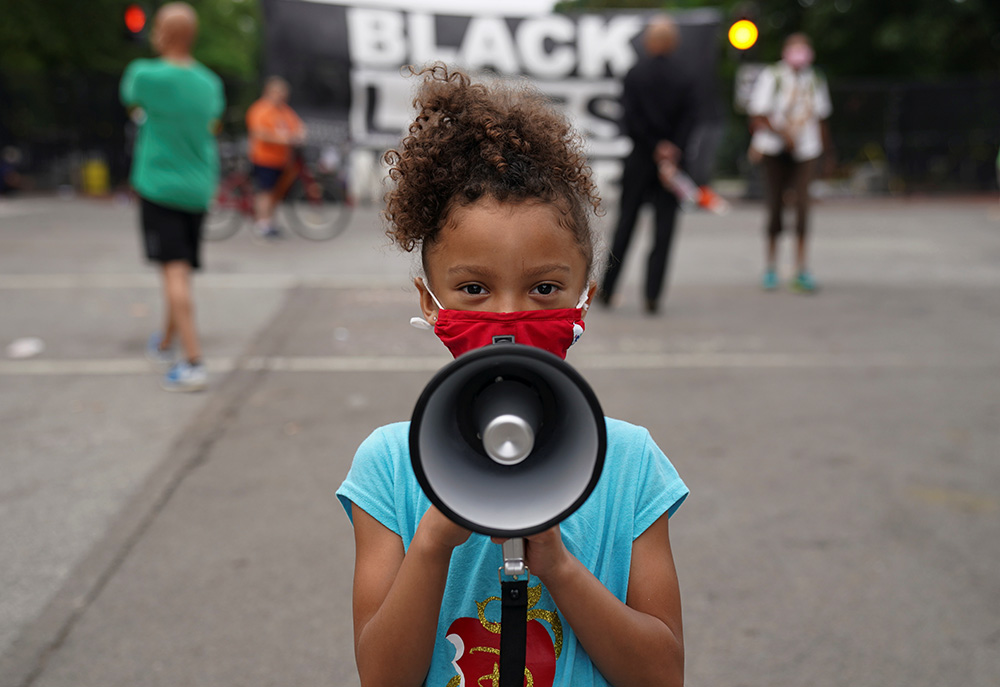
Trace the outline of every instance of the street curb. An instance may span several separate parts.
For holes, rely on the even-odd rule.
[[[183,428],[163,459],[110,523],[105,534],[68,576],[65,582],[39,615],[25,627],[0,659],[0,686],[5,687],[28,687],[43,673],[48,658],[59,649],[75,625],[114,575],[186,477],[207,459],[213,446],[224,434],[254,389],[269,371],[265,369],[246,369],[238,363],[234,370],[223,377],[193,421]],[[316,291],[295,286],[290,290],[275,316],[264,326],[242,354],[240,360],[279,353],[295,321],[313,304]]]

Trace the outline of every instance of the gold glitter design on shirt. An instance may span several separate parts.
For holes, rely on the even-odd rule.
[[[488,621],[485,616],[486,608],[491,601],[499,601],[502,599],[497,596],[492,596],[481,602],[476,601],[478,619],[483,627],[492,634],[500,634],[501,623],[497,622]]]
[[[489,687],[499,687],[500,682],[499,669],[499,661],[493,664],[493,670],[491,674],[481,676],[477,681],[477,687],[487,687],[483,684],[483,680],[490,680]],[[477,652],[495,654],[499,656],[499,650],[491,647],[476,647],[470,650],[470,653]],[[529,669],[525,667],[526,687],[533,687],[533,675]],[[452,682],[457,679],[460,681],[454,683],[456,687],[461,684],[460,680],[457,675],[453,680],[448,682],[448,687],[453,687]]]
[[[543,621],[548,622],[553,631],[554,639],[553,645],[556,659],[560,657],[563,644],[563,629],[557,612],[534,608],[540,600],[543,586],[539,584],[528,589],[528,605],[527,620],[537,619]],[[478,618],[484,629],[494,634],[500,634],[501,623],[486,620],[486,608],[492,601],[500,601],[501,597],[493,596],[481,602],[476,602]]]

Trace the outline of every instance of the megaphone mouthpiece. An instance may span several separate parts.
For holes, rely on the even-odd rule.
[[[534,448],[535,437],[541,423],[543,411],[542,404],[537,391],[521,381],[496,377],[492,382],[479,391],[474,400],[474,413],[484,451],[493,460],[502,465],[515,465],[526,459]]]
[[[494,417],[481,432],[481,437],[484,449],[489,457],[498,463],[508,465],[515,465],[526,459],[530,454],[534,446],[535,434],[534,429],[523,417],[513,414],[504,414]]]

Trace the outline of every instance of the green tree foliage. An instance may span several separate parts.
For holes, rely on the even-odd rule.
[[[918,78],[930,78],[959,75],[995,75],[1000,73],[1000,4],[992,0],[885,0],[881,2],[866,2],[862,0],[801,0],[796,4],[771,0],[756,2],[762,35],[761,57],[766,60],[777,59],[783,37],[792,31],[803,31],[811,37],[824,67],[831,75]]]
[[[118,81],[126,65],[135,58],[153,56],[148,37],[153,15],[164,2],[151,0],[0,0],[0,115],[0,136],[6,139],[101,147],[120,136],[124,116],[117,94]],[[189,0],[199,14],[199,33],[193,55],[225,80],[229,107],[226,122],[228,129],[241,128],[243,112],[258,92],[260,12],[257,0]],[[137,41],[127,33],[124,22],[125,9],[133,1],[147,11],[147,25],[144,38]]]
[[[652,0],[564,0],[556,5],[558,11],[571,11],[630,8],[675,10],[701,6],[719,7],[731,20],[746,12],[753,17],[761,32],[759,43],[743,57],[752,61],[772,61],[778,58],[782,41],[790,32],[803,31],[811,37],[823,68],[832,76],[926,78],[959,75],[1000,75],[1000,3],[996,0],[778,0],[739,0],[667,2]],[[729,51],[730,61],[740,58],[734,51]],[[723,62],[723,71],[732,70]]]
[[[122,40],[124,3],[107,0],[95,0],[85,3],[72,0],[50,0],[46,2],[23,2],[19,0],[0,0],[0,15],[4,18],[0,25],[0,70],[7,72],[48,72],[86,68],[100,70],[115,69],[122,61],[118,55],[125,47]]]
[[[119,73],[132,58],[151,55],[150,47],[128,39],[124,25],[124,12],[130,0],[0,0],[0,73]],[[260,12],[255,0],[190,0],[199,14],[200,32],[194,55],[222,76],[240,79],[256,78],[259,52]],[[147,9],[151,23],[153,11],[163,2],[141,1],[137,3]]]
[[[196,0],[192,3],[198,12],[201,24],[200,36],[195,49],[195,56],[209,67],[223,75],[247,81],[257,81],[259,68],[261,31],[261,18],[257,0]]]

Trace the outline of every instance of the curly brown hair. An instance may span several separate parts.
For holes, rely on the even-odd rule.
[[[424,77],[413,103],[418,111],[399,150],[390,150],[383,156],[395,187],[387,193],[384,214],[390,225],[387,235],[407,253],[420,246],[423,260],[454,209],[488,197],[499,202],[537,201],[554,204],[561,210],[562,224],[572,232],[590,268],[593,262],[594,241],[589,222],[589,211],[599,214],[600,200],[582,149],[582,139],[543,94],[525,84],[498,83],[487,85],[472,82],[467,74],[439,63],[418,71],[410,68],[411,74]]]

